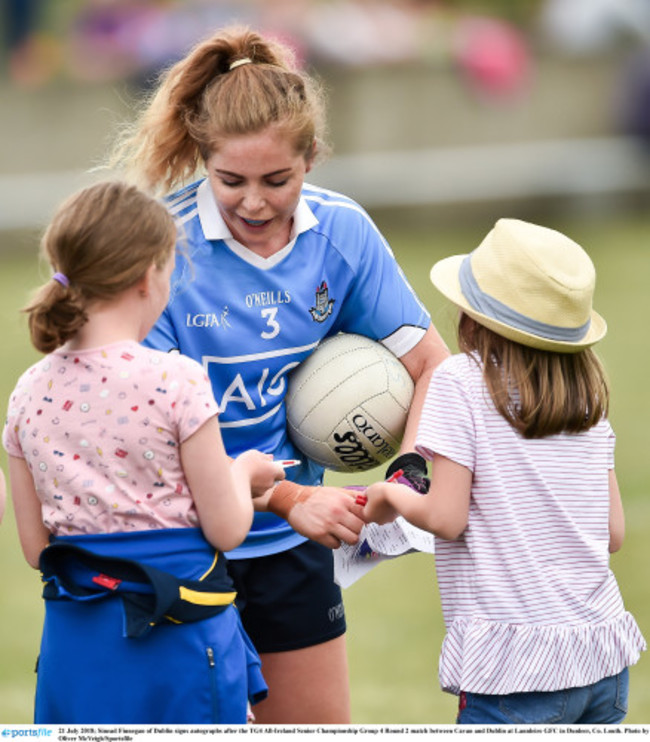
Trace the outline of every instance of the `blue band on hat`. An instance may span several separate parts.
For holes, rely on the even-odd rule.
[[[526,316],[509,307],[481,290],[473,274],[471,264],[471,255],[468,255],[461,264],[459,272],[459,279],[462,292],[472,308],[484,315],[516,329],[550,340],[573,342],[583,339],[588,331],[591,323],[591,319],[581,326],[576,328],[559,327],[541,322]]]

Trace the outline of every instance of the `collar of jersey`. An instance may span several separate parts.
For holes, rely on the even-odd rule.
[[[277,264],[290,254],[299,235],[313,228],[319,222],[302,196],[299,201],[295,211],[291,236],[289,243],[281,250],[268,258],[258,256],[235,239],[226,224],[218,208],[207,178],[200,185],[197,190],[197,208],[201,225],[205,238],[209,240],[223,240],[233,252],[250,264],[267,269]]]

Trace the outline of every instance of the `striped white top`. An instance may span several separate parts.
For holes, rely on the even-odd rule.
[[[446,359],[436,370],[423,411],[417,441],[418,451],[431,460],[437,452],[472,470],[473,476],[468,525],[462,536],[452,542],[436,538],[436,567],[447,634],[443,643],[439,672],[442,689],[455,693],[462,691],[487,694],[556,690],[587,685],[614,674],[637,661],[646,644],[632,615],[626,612],[616,581],[609,567],[609,511],[608,470],[614,467],[614,433],[606,420],[581,435],[564,434],[526,441],[493,407],[476,361],[463,354]]]

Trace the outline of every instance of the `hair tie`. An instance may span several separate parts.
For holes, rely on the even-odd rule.
[[[247,64],[253,63],[251,59],[247,57],[244,58],[240,59],[239,59],[231,63],[229,67],[229,71],[231,71],[237,67]]]
[[[63,273],[57,272],[51,278],[56,281],[66,288],[70,287],[69,286],[69,279]]]

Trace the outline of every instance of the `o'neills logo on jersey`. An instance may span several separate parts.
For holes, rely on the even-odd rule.
[[[194,314],[186,313],[186,326],[198,328],[211,328],[216,327],[225,329],[231,326],[227,319],[229,311],[227,305],[218,313],[198,313]]]
[[[320,323],[332,314],[334,301],[336,300],[329,298],[329,288],[324,280],[316,290],[315,299],[316,306],[311,308],[309,310],[313,320]]]
[[[291,294],[286,290],[278,290],[276,291],[271,291],[257,292],[246,295],[245,301],[247,308],[272,306],[291,303]]]

